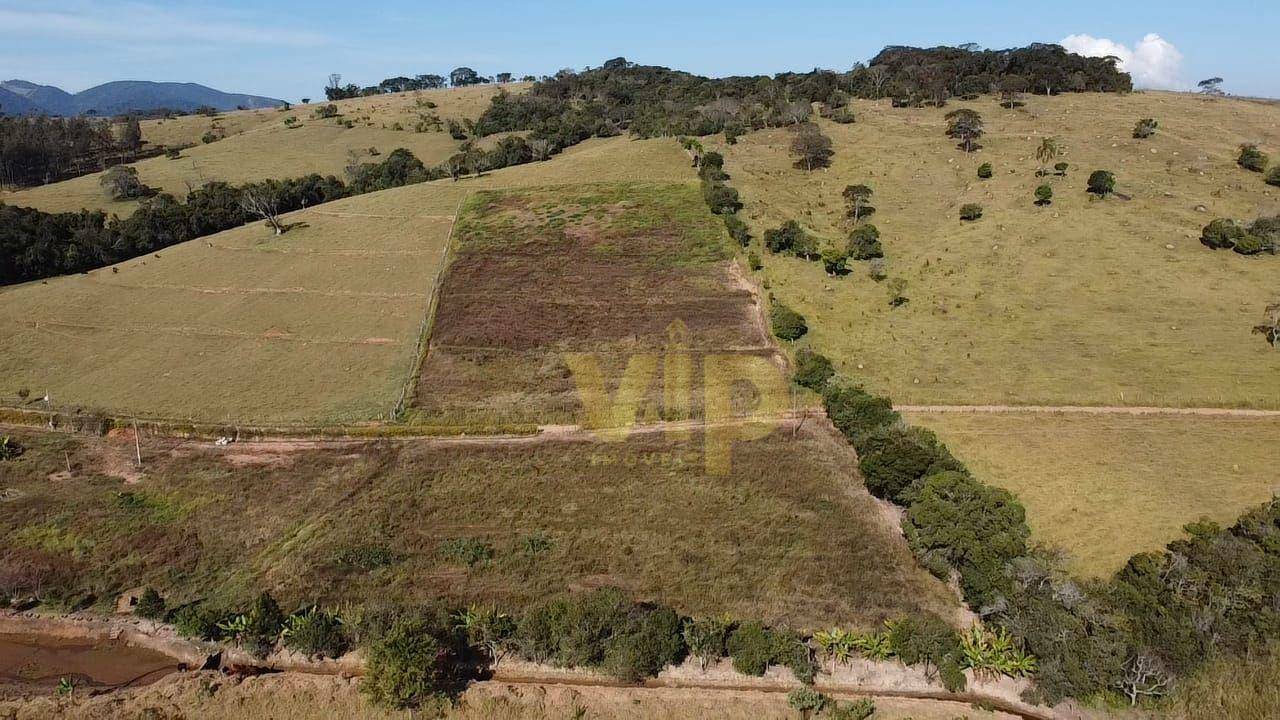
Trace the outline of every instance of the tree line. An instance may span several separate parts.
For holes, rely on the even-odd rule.
[[[127,117],[116,123],[107,120],[81,117],[64,118],[0,116],[0,185],[20,187],[42,184],[101,170],[108,164],[130,161],[138,157],[143,144],[140,125],[136,117]]]
[[[475,70],[466,66],[455,68],[446,76],[435,74],[422,74],[411,76],[398,76],[384,79],[377,84],[363,87],[350,83],[342,85],[340,74],[331,74],[325,90],[326,98],[330,101],[383,94],[454,87],[464,87],[473,85],[494,83],[503,84],[512,82],[516,77],[511,73],[503,72],[490,76],[482,76]],[[525,74],[520,80],[527,82],[535,81],[537,77]]]
[[[795,382],[821,393],[829,418],[858,451],[859,469],[871,494],[904,507],[903,532],[921,564],[944,581],[957,575],[966,602],[982,616],[986,625],[1008,632],[1019,648],[1038,659],[1034,699],[1052,704],[1064,698],[1121,698],[1132,704],[1161,697],[1215,656],[1244,657],[1263,651],[1280,637],[1280,497],[1250,510],[1229,528],[1204,520],[1186,525],[1184,537],[1169,544],[1165,551],[1140,553],[1107,580],[1083,581],[1070,577],[1058,552],[1033,545],[1023,506],[1010,492],[981,483],[930,430],[906,424],[886,397],[874,395],[835,373],[830,359],[804,348],[797,353]],[[791,311],[798,319],[780,328],[775,317],[775,332],[785,337],[792,326],[804,326],[803,318]]]
[[[118,167],[131,189],[124,197],[142,198],[134,214],[124,220],[99,211],[56,213],[0,204],[0,285],[87,271],[123,261],[176,244],[230,229],[262,218],[279,233],[286,229],[277,216],[345,197],[422,182],[462,176],[550,158],[564,146],[547,141],[513,136],[504,138],[491,149],[483,151],[468,139],[457,153],[438,165],[427,166],[407,149],[396,149],[377,163],[354,163],[346,169],[346,179],[315,174],[298,178],[264,181],[236,186],[223,182],[210,182],[190,192],[184,201],[140,184],[132,167]],[[116,182],[103,184],[107,192],[115,192]]]
[[[595,69],[579,72],[564,70],[537,83],[529,92],[518,96],[499,94],[475,126],[481,135],[528,129],[552,135],[551,126],[595,124],[642,137],[728,133],[802,123],[811,115],[813,103],[822,103],[822,112],[836,118],[852,98],[894,98],[896,105],[943,104],[950,98],[998,91],[1014,102],[1019,93],[1115,92],[1132,90],[1131,76],[1117,69],[1114,58],[1088,58],[1066,52],[1060,45],[1037,45],[1000,51],[945,47],[927,49],[896,47],[885,48],[867,65],[858,64],[846,72],[816,69],[806,73],[783,73],[776,75],[708,78],[659,66],[642,66],[618,57]]]

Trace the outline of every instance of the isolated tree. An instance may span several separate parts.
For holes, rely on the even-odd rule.
[[[1201,81],[1197,83],[1201,93],[1209,95],[1222,95],[1225,93],[1219,88],[1224,79],[1220,77],[1213,77]]]
[[[984,210],[980,204],[972,203],[968,203],[961,206],[959,213],[960,220],[965,221],[975,221],[981,218]]]
[[[1109,195],[1114,191],[1115,183],[1115,175],[1109,171],[1103,170],[1097,170],[1090,175],[1087,185],[1087,191],[1102,197]]]
[[[869,203],[874,190],[865,184],[847,185],[842,194],[848,206],[848,215],[856,223],[875,212],[875,208]]]
[[[961,108],[948,113],[945,117],[948,123],[946,132],[947,136],[960,141],[959,146],[967,152],[971,152],[979,147],[976,142],[984,133],[983,119],[979,113],[971,109]]]
[[[977,177],[981,179],[990,179],[993,175],[993,168],[991,163],[982,163],[977,170]]]
[[[1053,190],[1051,186],[1047,184],[1042,184],[1036,188],[1035,192],[1036,202],[1037,205],[1044,206],[1051,204],[1053,195]]]
[[[874,97],[878,99],[884,96],[884,86],[892,76],[887,67],[877,65],[866,68],[866,76],[874,92]]]
[[[135,153],[142,147],[142,133],[140,124],[137,118],[133,116],[129,116],[124,121],[121,127],[119,142],[120,148],[131,153]]]
[[[822,168],[829,167],[831,158],[834,153],[831,139],[823,134],[816,124],[809,123],[796,126],[795,135],[791,144],[791,154],[796,158],[795,167],[805,169],[810,172],[816,168]]]
[[[483,81],[475,70],[468,67],[460,67],[450,71],[450,82],[453,87],[460,87],[478,84],[482,83]]]
[[[273,229],[276,236],[284,233],[286,228],[280,221],[280,193],[271,181],[264,183],[246,186],[242,190],[240,195],[239,206],[244,213],[265,220]]]
[[[126,165],[117,165],[110,168],[101,176],[99,183],[108,199],[115,201],[143,198],[154,194],[153,190],[141,182],[136,168]]]
[[[1037,174],[1039,176],[1043,176],[1048,174],[1046,167],[1061,154],[1061,149],[1056,139],[1052,137],[1045,137],[1036,151],[1036,157],[1040,164]]]
[[[1002,100],[1002,106],[1011,109],[1018,107],[1021,103],[1021,96],[1027,91],[1028,85],[1027,81],[1024,77],[1017,75],[1008,75],[999,82],[999,87]]]

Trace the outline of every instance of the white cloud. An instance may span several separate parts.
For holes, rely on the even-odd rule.
[[[1063,39],[1060,44],[1070,52],[1092,57],[1113,56],[1119,58],[1120,69],[1131,74],[1136,86],[1158,89],[1184,89],[1188,86],[1181,76],[1183,56],[1174,45],[1155,33],[1148,33],[1133,48],[1106,38],[1098,38],[1085,34],[1074,34]]]
[[[37,11],[21,7],[0,7],[0,36],[11,34],[17,36],[40,35],[70,39],[103,41],[118,44],[167,42],[182,41],[214,44],[273,45],[305,47],[322,45],[329,41],[323,35],[303,30],[257,24],[227,17],[210,17],[210,11],[181,13],[151,4],[134,2],[103,4],[86,4],[78,2],[63,2],[61,8],[46,7]]]

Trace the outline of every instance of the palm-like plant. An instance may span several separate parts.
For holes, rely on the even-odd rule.
[[[1001,675],[1012,677],[1026,676],[1035,672],[1038,663],[1035,657],[1019,648],[1007,630],[1000,628],[993,632],[987,631],[976,624],[961,636],[962,665],[973,670],[980,677],[994,678]]]
[[[1045,137],[1036,151],[1036,156],[1040,164],[1039,175],[1043,176],[1047,174],[1046,167],[1055,159],[1060,156],[1062,149],[1055,137]]]
[[[495,668],[499,663],[508,640],[515,629],[515,622],[509,615],[502,613],[493,605],[483,606],[472,604],[466,609],[455,614],[455,622],[457,627],[465,632],[469,643],[474,647],[482,648],[490,657]]]
[[[884,661],[889,659],[894,655],[889,639],[890,622],[886,622],[886,631],[856,635],[852,641],[853,649],[865,658],[875,661]]]

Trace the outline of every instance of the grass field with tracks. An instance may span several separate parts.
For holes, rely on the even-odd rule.
[[[1030,96],[1019,110],[1002,109],[991,96],[938,108],[892,109],[884,102],[854,101],[855,124],[818,123],[835,144],[832,168],[807,173],[792,166],[787,129],[750,133],[730,147],[718,139],[707,147],[722,152],[755,237],[791,218],[822,239],[843,240],[850,230],[841,193],[847,185],[865,183],[874,189],[872,222],[880,228],[889,281],[872,281],[865,262],[852,262],[849,276],[829,277],[820,263],[761,251],[765,267],[760,277],[777,297],[807,317],[809,345],[831,357],[839,370],[903,405],[1058,405],[1280,408],[1280,356],[1252,331],[1267,304],[1280,301],[1275,282],[1280,258],[1210,251],[1199,243],[1200,228],[1215,217],[1252,218],[1280,213],[1280,192],[1234,164],[1238,144],[1253,141],[1272,153],[1280,148],[1280,104],[1146,91],[1127,95]],[[934,429],[983,479],[1014,491],[1025,502],[1036,538],[1063,546],[1085,574],[1107,574],[1135,552],[1160,548],[1203,514],[1225,523],[1274,489],[1275,423],[1195,417],[1155,418],[980,414],[919,416],[915,421]],[[987,128],[979,151],[967,154],[945,135],[945,114],[959,106],[979,110]],[[1044,137],[1055,137],[1069,166],[1066,176],[1037,177],[1036,150]],[[1097,168],[1114,171],[1119,195],[1099,201],[1085,192],[1086,177]],[[1160,121],[1158,133],[1145,141],[1130,137],[1136,121],[1146,116]],[[895,278],[905,281],[906,305],[890,307],[888,286]],[[1032,191],[1043,182],[1054,187],[1053,204],[1037,208]],[[960,222],[957,209],[972,201],[985,209],[977,222]],[[981,163],[994,165],[991,180],[976,177]]]
[[[221,423],[308,424],[386,419],[414,368],[415,351],[454,216],[463,198],[472,190],[578,182],[584,177],[625,180],[689,180],[693,171],[674,142],[613,138],[579,145],[547,162],[501,170],[458,182],[425,183],[351,198],[286,216],[288,222],[305,224],[277,237],[258,223],[196,240],[90,273],[0,289],[0,399],[12,402],[21,388],[40,398],[48,391],[55,406],[85,407],[120,414]],[[619,167],[616,156],[631,161]]]

